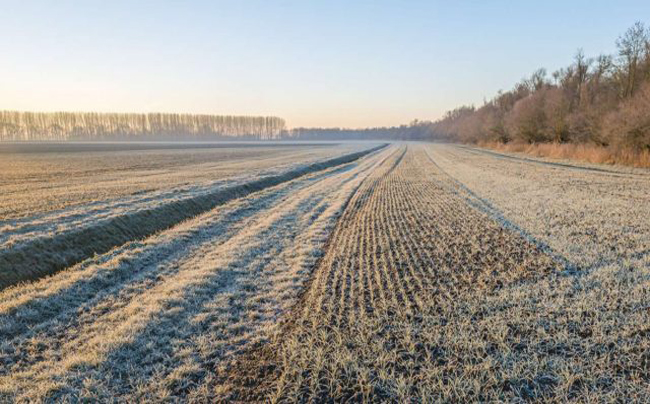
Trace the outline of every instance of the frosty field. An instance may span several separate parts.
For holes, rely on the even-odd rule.
[[[246,144],[193,144],[188,147],[169,144],[112,144],[49,145],[55,152],[39,152],[43,147],[38,144],[20,146],[24,153],[11,153],[12,147],[1,147],[0,173],[0,288],[19,281],[32,279],[55,272],[96,253],[102,253],[125,242],[146,236],[201,213],[222,202],[283,181],[312,169],[312,165],[340,163],[339,159],[370,146],[366,145],[302,144],[287,145],[254,143]]]
[[[0,401],[38,402],[95,400],[125,402],[329,401],[428,402],[498,401],[645,401],[650,393],[650,171],[533,159],[447,144],[379,143],[267,144],[138,149],[63,149],[53,153],[0,151]]]

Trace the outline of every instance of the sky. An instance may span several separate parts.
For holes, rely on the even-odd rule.
[[[0,0],[0,109],[42,111],[173,112],[230,115],[274,115],[286,119],[288,127],[367,127],[397,125],[415,120],[436,120],[446,111],[463,104],[480,105],[501,89],[506,90],[541,66],[550,72],[569,64],[579,47],[589,56],[615,53],[615,39],[637,20],[650,24],[650,1],[549,0],[545,1],[356,1],[352,0],[252,1],[243,0],[221,1],[138,1]]]

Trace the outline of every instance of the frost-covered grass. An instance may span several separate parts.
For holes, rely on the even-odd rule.
[[[284,155],[285,161],[272,169],[260,170],[255,161],[240,162],[240,173],[231,172],[230,178],[224,179],[213,173],[215,179],[209,185],[180,188],[168,188],[162,192],[150,192],[124,198],[93,202],[89,205],[78,206],[58,212],[7,222],[2,226],[3,234],[0,238],[0,288],[53,273],[92,255],[105,252],[128,241],[144,237],[169,227],[227,201],[305,174],[350,161],[369,151],[371,146],[349,145],[334,150],[335,157],[328,157],[328,152],[316,153],[305,160],[299,153],[290,158]]]
[[[647,402],[650,393],[650,212],[646,208],[650,182],[645,171],[552,164],[499,156],[446,145],[411,144],[393,146],[360,159],[301,176],[223,204],[203,214],[143,240],[135,240],[39,281],[0,291],[0,401],[232,401],[525,402]]]
[[[582,269],[587,270],[607,264],[617,264],[624,265],[625,261],[647,255],[650,250],[650,210],[647,205],[650,192],[650,170],[635,170],[606,166],[587,166],[577,163],[570,166],[559,166],[542,161],[534,162],[506,156],[502,157],[453,146],[436,144],[428,146],[428,152],[441,169],[479,197],[490,204],[511,222]]]
[[[256,144],[249,146],[236,145],[232,147],[160,149],[139,150],[136,146],[133,151],[120,147],[113,151],[84,150],[80,145],[77,152],[72,145],[59,152],[12,153],[8,150],[0,150],[0,226],[21,218],[30,218],[38,214],[53,212],[80,205],[84,208],[115,199],[157,191],[168,191],[178,188],[193,188],[212,185],[216,181],[240,175],[255,175],[261,171],[277,169],[300,162],[307,163],[344,154],[358,149],[360,144],[350,144],[267,146]]]
[[[134,241],[40,281],[7,289],[0,294],[0,397],[9,400],[119,400],[131,402],[146,400],[205,398],[215,389],[213,370],[223,359],[267,338],[278,322],[278,317],[294,303],[341,211],[358,185],[391,150],[386,150],[356,161],[309,174],[219,206],[202,215],[141,241]]]
[[[518,162],[514,173],[508,163],[489,158],[484,162],[462,152],[444,160],[441,151],[452,153],[457,149],[412,145],[401,160],[386,164],[364,183],[344,214],[327,250],[301,301],[269,345],[253,351],[229,367],[221,394],[228,399],[292,402],[324,401],[437,402],[611,401],[646,402],[650,391],[650,340],[647,327],[650,322],[650,258],[644,242],[649,242],[645,210],[631,202],[650,185],[627,177],[607,183],[596,174],[564,168],[552,176],[543,175],[535,164]],[[628,211],[618,210],[607,223],[574,205],[591,203],[571,195],[571,188],[538,202],[547,208],[529,213],[540,220],[554,213],[568,215],[574,220],[558,221],[543,234],[513,213],[550,191],[549,183],[566,182],[603,198],[603,207],[628,206]],[[635,223],[639,237],[629,235],[627,224]],[[602,224],[599,232],[590,228],[592,219]],[[602,238],[592,243],[584,234]],[[505,201],[513,211],[500,209]],[[492,177],[503,178],[503,182],[489,181]],[[465,167],[481,164],[475,171]]]

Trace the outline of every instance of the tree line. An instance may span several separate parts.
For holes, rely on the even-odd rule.
[[[650,30],[638,21],[616,40],[617,55],[601,55],[594,58],[587,58],[582,50],[578,50],[571,65],[548,75],[545,69],[539,69],[529,77],[516,84],[511,91],[501,92],[478,108],[471,106],[462,106],[446,113],[444,117],[430,125],[431,135],[435,138],[474,143],[486,141],[501,142],[544,143],[548,142],[589,144],[632,148],[638,150],[650,150]]]
[[[144,114],[128,113],[60,112],[47,113],[36,112],[0,111],[0,141],[69,141],[73,140],[84,141],[109,140],[208,140],[239,139],[256,140],[279,139],[285,128],[285,120],[276,117],[226,116],[163,113],[148,113]]]
[[[638,21],[616,40],[617,54],[590,58],[578,49],[572,64],[549,75],[545,69],[540,69],[518,83],[509,91],[502,91],[479,107],[465,105],[448,112],[438,121],[414,121],[407,125],[361,129],[327,128],[298,128],[287,130],[283,119],[275,117],[224,116],[156,113],[140,114],[55,112],[47,113],[0,111],[0,141],[129,140],[198,140],[241,139],[255,140],[278,139],[313,140],[447,140],[474,143],[488,142],[537,144],[554,142],[622,147],[650,151],[650,30]]]
[[[429,140],[431,137],[430,122],[421,122],[416,120],[407,125],[389,127],[380,127],[360,129],[330,128],[296,128],[283,132],[283,139],[308,140],[339,141],[344,140]]]

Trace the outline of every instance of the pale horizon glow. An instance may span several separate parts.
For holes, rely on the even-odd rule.
[[[406,1],[246,1],[49,1],[7,1],[0,16],[0,44],[3,54],[0,66],[0,109],[30,111],[165,112],[229,115],[273,115],[285,118],[289,127],[365,127],[403,125],[415,119],[434,120],[446,111],[463,104],[478,105],[501,89],[506,90],[541,66],[551,72],[570,63],[578,47],[589,56],[615,52],[615,39],[636,21],[650,15],[650,1],[550,1],[538,3],[499,1],[480,2]]]

